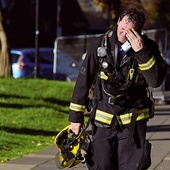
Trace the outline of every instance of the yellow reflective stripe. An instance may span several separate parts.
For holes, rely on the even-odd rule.
[[[146,63],[142,64],[138,64],[141,71],[148,70],[153,67],[153,66],[156,62],[155,57],[154,59],[154,55],[153,57],[149,59]]]
[[[77,111],[84,112],[84,111],[86,107],[85,105],[81,105],[73,103],[70,103],[70,105],[69,109],[75,111]]]
[[[133,77],[134,75],[134,71],[136,71],[132,68],[131,68],[128,73],[128,76],[131,81]]]
[[[100,110],[96,110],[95,120],[102,122],[106,124],[110,125],[112,120],[114,116],[114,115],[111,114]]]
[[[138,121],[145,119],[148,119],[149,117],[149,112],[145,112],[141,113],[137,118],[137,122]]]
[[[103,123],[110,125],[112,120],[114,116],[114,115],[100,110],[96,110],[95,120],[96,120]],[[132,116],[132,112],[128,113],[126,113],[122,115],[120,115],[118,116],[119,122],[123,125],[129,124],[131,121]],[[143,120],[144,119],[148,119],[149,117],[149,108],[144,108],[146,109],[142,109],[137,112],[137,114],[139,114],[138,118],[137,116],[137,121]]]
[[[127,113],[122,115],[121,115],[117,118],[119,118],[119,122],[123,125],[125,124],[129,124],[131,120],[132,114],[133,113]]]
[[[108,77],[105,73],[101,71],[100,74],[100,78],[106,80],[108,79]]]
[[[137,114],[139,114],[138,118],[137,116],[137,121],[138,121],[149,118],[149,108],[144,108],[146,109],[142,109],[137,112]],[[127,113],[119,116],[119,121],[122,123],[120,124],[126,125],[124,124],[129,124],[131,121],[132,113]]]

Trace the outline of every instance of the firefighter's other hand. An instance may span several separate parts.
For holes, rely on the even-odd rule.
[[[71,129],[77,136],[79,134],[82,124],[80,123],[75,123],[71,122]]]

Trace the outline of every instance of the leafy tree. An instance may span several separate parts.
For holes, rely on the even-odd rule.
[[[112,27],[113,23],[114,25],[117,20],[119,15],[119,14],[121,10],[121,0],[93,0],[93,1],[101,10],[102,11],[105,13],[107,18],[109,19],[110,23],[110,27]]]
[[[146,0],[141,0],[141,3],[146,12],[148,24],[150,24],[150,25],[157,21],[159,18],[159,12],[160,0],[148,0],[150,1]]]
[[[128,7],[136,7],[144,10],[146,14],[147,20],[147,27],[148,27],[156,22],[159,18],[159,9],[161,2],[161,0],[93,0],[94,3],[99,6],[102,11],[107,14],[107,17],[111,19],[109,20],[116,21],[121,11]]]
[[[2,18],[1,11],[0,12],[0,42],[1,46],[0,53],[0,76],[11,76],[11,66],[8,48],[7,39],[3,26],[2,22]]]

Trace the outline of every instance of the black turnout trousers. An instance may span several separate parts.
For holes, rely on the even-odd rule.
[[[108,128],[104,128],[95,126],[93,126],[93,139],[87,160],[87,165],[89,169],[90,170],[145,170],[149,167],[151,163],[150,152],[151,148],[151,144],[146,139],[146,122],[145,122],[136,126],[133,139],[129,144],[128,139],[129,129],[125,127],[122,131],[115,129],[115,127]]]

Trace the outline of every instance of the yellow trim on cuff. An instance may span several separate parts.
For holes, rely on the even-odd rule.
[[[76,111],[79,112],[77,111],[84,112],[86,107],[87,106],[78,104],[72,103],[70,103],[70,105],[69,109],[75,111]]]
[[[141,71],[150,70],[148,69],[152,68],[155,63],[156,63],[156,59],[154,57],[153,55],[153,57],[149,59],[146,63],[142,64],[138,64]]]

